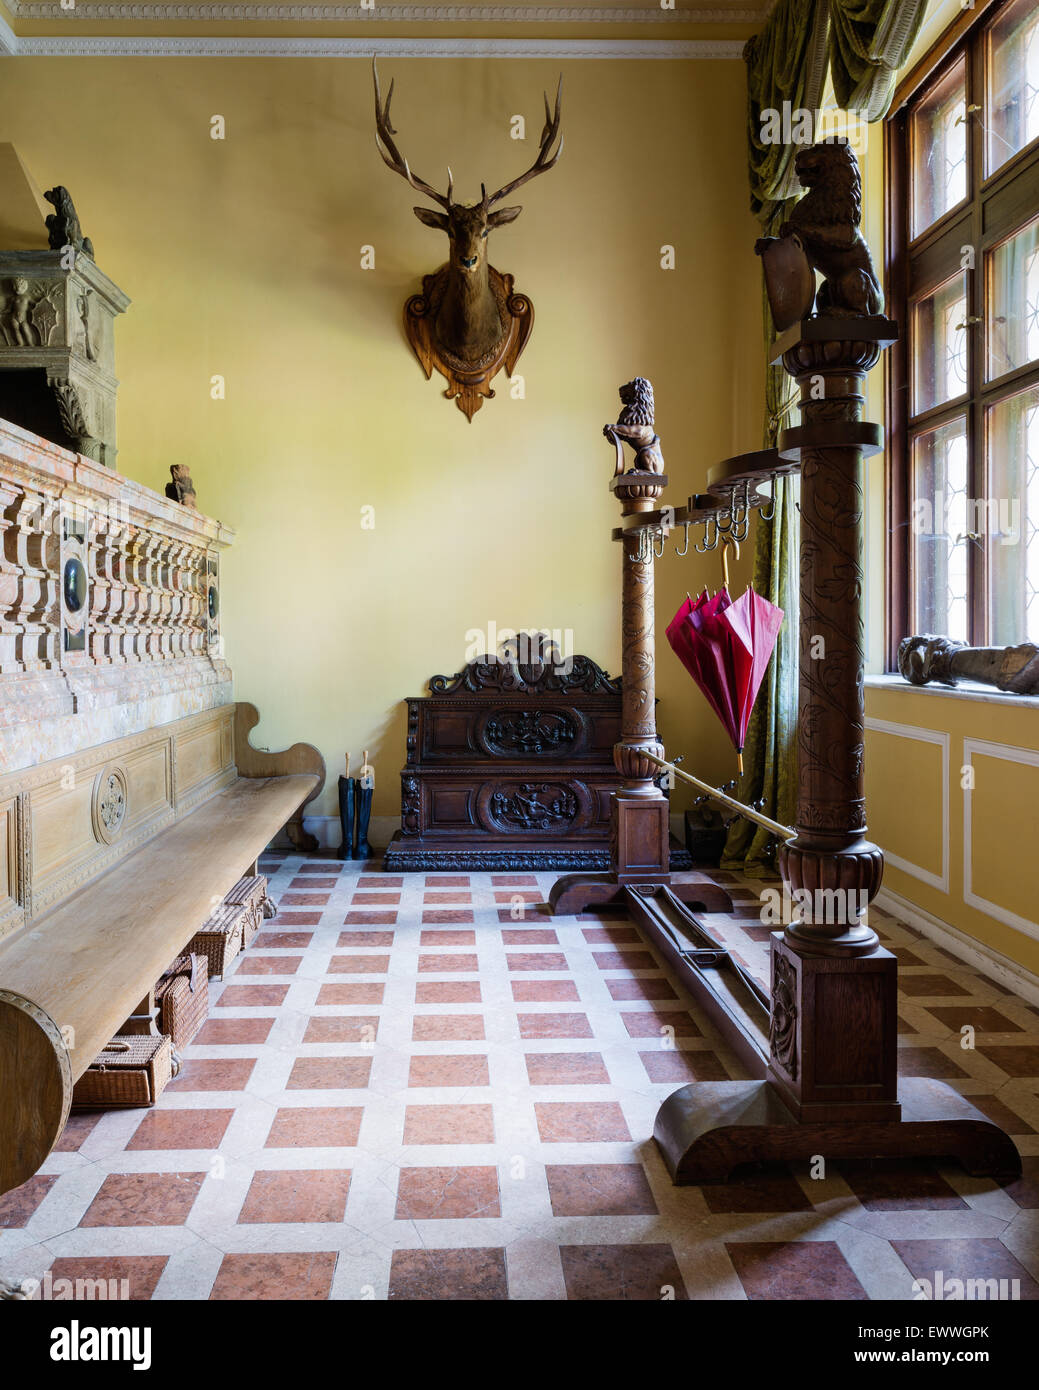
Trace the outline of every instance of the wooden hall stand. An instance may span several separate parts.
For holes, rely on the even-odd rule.
[[[799,783],[796,826],[789,830],[744,807],[741,812],[781,834],[780,871],[788,890],[830,890],[829,902],[867,903],[879,889],[884,856],[865,838],[862,572],[864,455],[880,448],[880,429],[860,419],[865,374],[897,335],[897,326],[884,318],[806,318],[778,339],[774,352],[801,387],[801,424],[781,434],[778,450],[740,456],[711,470],[707,491],[672,513],[655,507],[667,477],[630,471],[612,480],[625,523],[613,536],[621,541],[624,718],[614,760],[625,781],[614,798],[611,874],[561,878],[549,897],[554,913],[569,915],[603,902],[620,902],[646,931],[754,1079],[727,1083],[690,1083],[670,1095],[659,1110],[653,1133],[676,1185],[725,1181],[740,1164],[813,1158],[930,1156],[956,1158],[969,1173],[1009,1181],[1021,1174],[1020,1156],[1010,1138],[944,1081],[897,1077],[897,963],[858,910],[840,914],[845,921],[796,920],[771,937],[771,991],[767,994],[696,919],[693,909],[732,910],[721,891],[701,882],[672,884],[666,871],[667,808],[652,779],[665,762],[653,716],[653,556],[663,554],[667,524],[688,527],[703,524],[716,535],[746,535],[750,512],[769,503],[756,486],[799,468],[801,476]],[[812,638],[825,637],[825,660],[813,658]]]

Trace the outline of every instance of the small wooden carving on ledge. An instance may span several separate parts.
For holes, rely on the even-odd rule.
[[[974,648],[945,636],[925,634],[905,637],[899,645],[898,666],[900,674],[910,683],[921,686],[933,682],[954,687],[960,679],[993,686],[1002,692],[1023,695],[1039,695],[1039,646],[1029,643],[1011,647]]]
[[[415,206],[414,213],[424,225],[446,232],[449,240],[449,260],[434,273],[423,278],[423,292],[407,300],[403,321],[408,340],[428,379],[435,367],[449,383],[444,397],[454,400],[470,421],[484,401],[496,395],[490,383],[503,366],[511,377],[533,327],[533,307],[528,297],[513,292],[513,275],[500,272],[488,263],[487,238],[494,229],[516,220],[523,208],[494,206],[529,180],[553,168],[561,152],[561,92],[557,89],[554,112],[545,97],[545,122],[534,164],[525,172],[490,195],[484,185],[480,202],[470,205],[453,201],[453,177],[449,169],[445,195],[415,175],[393,139],[397,133],[390,120],[393,83],[384,104],[373,60],[376,119],[376,145],[385,163],[442,210]]]
[[[191,478],[189,465],[170,465],[171,482],[165,485],[165,493],[168,498],[192,509],[197,510],[196,492]]]

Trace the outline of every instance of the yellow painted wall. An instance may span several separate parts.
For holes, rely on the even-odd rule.
[[[535,330],[520,365],[527,398],[512,400],[505,378],[471,425],[420,372],[399,326],[403,301],[444,258],[446,240],[413,217],[414,194],[380,163],[373,143],[370,69],[359,59],[18,59],[2,66],[0,139],[11,140],[40,186],[68,185],[101,265],[134,299],[117,328],[120,471],[161,490],[171,463],[190,463],[202,508],[237,528],[238,540],[223,562],[223,624],[238,694],[262,710],[257,743],[316,742],[334,774],[346,749],[371,749],[377,772],[376,815],[397,815],[404,736],[402,696],[421,693],[426,678],[463,665],[470,628],[572,629],[575,649],[619,670],[619,555],[608,539],[618,511],[607,489],[613,460],[600,428],[617,414],[616,386],[638,372],[652,378],[674,502],[702,487],[710,463],[761,443],[759,281],[745,175],[744,70],[740,61],[563,62],[565,150],[557,169],[522,190],[523,217],[492,236],[492,261],[535,301]],[[542,88],[554,86],[558,66],[534,60],[384,60],[382,73],[399,81],[393,116],[414,169],[439,182],[450,159],[460,197],[517,174],[534,155]],[[732,776],[732,755],[702,699],[663,642],[663,626],[685,591],[715,573],[718,562],[666,559],[658,567],[660,725],[668,745],[708,778]],[[508,138],[514,112],[531,122],[526,145]],[[659,269],[661,245],[675,245],[677,269]],[[210,117],[226,118],[227,140],[210,139]],[[226,401],[210,400],[212,375],[226,378]],[[375,246],[376,270],[360,269],[361,246]],[[375,507],[375,530],[360,529],[363,506]],[[333,813],[330,787],[315,810]]]

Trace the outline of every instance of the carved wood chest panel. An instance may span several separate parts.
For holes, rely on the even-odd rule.
[[[402,772],[402,825],[385,854],[386,871],[452,869],[604,869],[609,867],[610,797],[620,780],[612,762],[612,747],[620,736],[621,706],[620,684],[584,655],[564,661],[556,653],[523,664],[508,657],[482,657],[451,677],[435,676],[429,681],[429,696],[408,699],[407,763]]]

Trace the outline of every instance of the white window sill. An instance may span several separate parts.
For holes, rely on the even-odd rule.
[[[1039,709],[1039,695],[1018,695],[1002,692],[993,687],[971,682],[961,682],[952,687],[933,682],[922,686],[912,684],[899,675],[889,673],[866,675],[864,682],[865,688],[889,691],[899,691],[950,699],[989,703]]]

